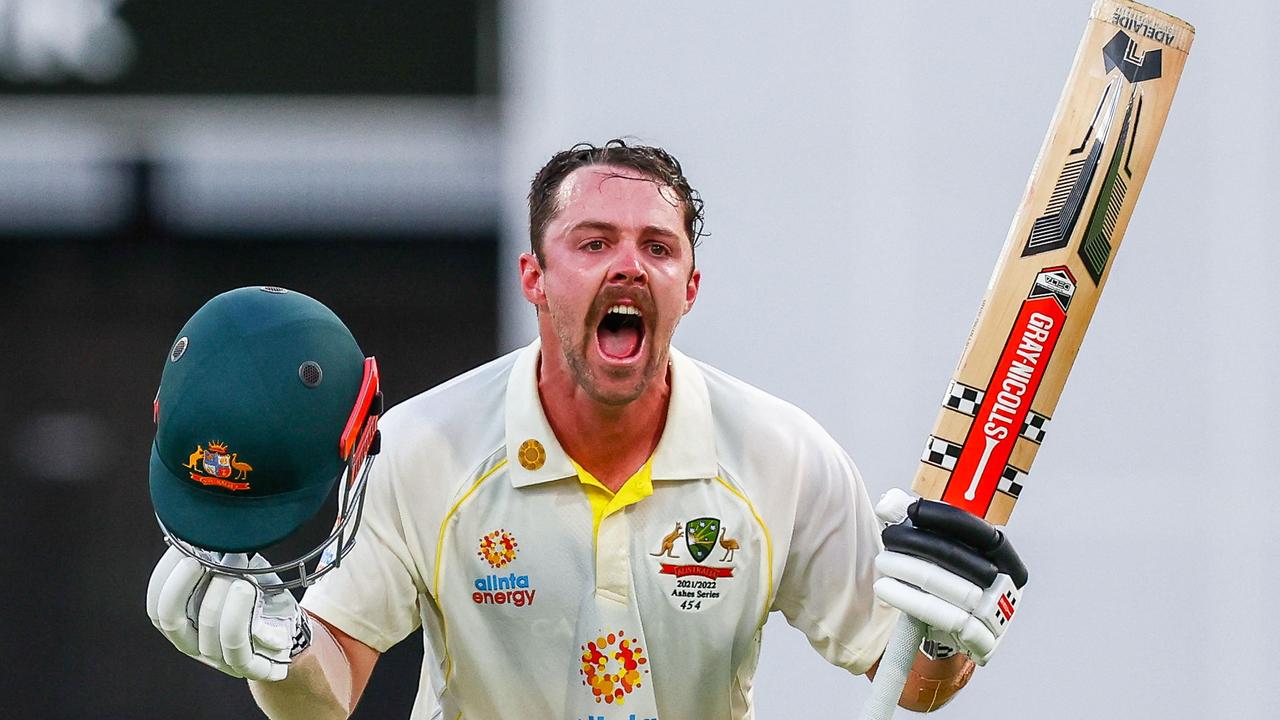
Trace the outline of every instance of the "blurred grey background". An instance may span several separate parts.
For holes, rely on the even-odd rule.
[[[147,575],[162,547],[149,515],[144,461],[160,361],[180,323],[211,294],[247,283],[274,283],[308,292],[331,304],[383,366],[391,399],[397,401],[533,337],[533,317],[517,293],[515,257],[525,245],[526,182],[550,154],[575,142],[627,135],[674,151],[708,204],[701,298],[676,337],[679,347],[797,404],[819,419],[858,461],[872,495],[908,482],[1047,127],[1089,12],[1088,0],[996,4],[516,1],[445,4],[410,2],[145,3],[138,0],[0,0],[0,335],[4,340],[0,437],[13,513],[2,531],[0,604],[11,621],[1,642],[11,713],[36,717],[243,717],[253,706],[241,685],[183,658],[150,628],[142,608]],[[1162,0],[1160,7],[1197,25],[1198,37],[1122,251],[1010,530],[1033,573],[1024,606],[1003,650],[941,715],[948,718],[1273,717],[1270,621],[1280,578],[1271,511],[1280,495],[1273,477],[1280,384],[1272,374],[1280,338],[1270,280],[1278,263],[1280,52],[1271,38],[1280,10],[1271,0]],[[825,664],[778,615],[770,620],[755,689],[759,718],[853,717],[868,684]],[[383,659],[360,711],[363,717],[404,717],[411,702],[421,643],[412,637]]]

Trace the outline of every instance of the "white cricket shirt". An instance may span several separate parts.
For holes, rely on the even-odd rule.
[[[428,718],[440,706],[445,720],[608,720],[752,718],[751,688],[763,625],[769,610],[780,610],[828,661],[862,674],[882,653],[897,612],[873,598],[874,558],[880,548],[879,526],[860,478],[850,458],[816,422],[797,408],[672,349],[670,406],[664,432],[649,463],[652,491],[602,517],[593,539],[593,510],[573,462],[560,447],[544,415],[536,386],[539,346],[536,342],[396,406],[381,420],[382,452],[372,469],[359,539],[346,561],[305,593],[305,608],[380,652],[424,625],[428,647],[413,718]]]

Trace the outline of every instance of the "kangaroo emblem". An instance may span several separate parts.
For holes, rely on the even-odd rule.
[[[674,530],[663,538],[660,551],[656,553],[649,553],[653,556],[658,557],[664,556],[674,558],[678,558],[673,553],[674,543],[680,536],[682,528],[680,522],[676,522]]]
[[[199,467],[198,463],[201,461],[204,455],[204,450],[202,446],[198,445],[196,450],[190,455],[186,467],[195,470]]]

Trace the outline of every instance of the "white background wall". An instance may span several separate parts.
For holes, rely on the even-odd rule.
[[[630,135],[673,150],[705,197],[710,236],[698,255],[705,276],[699,304],[676,336],[681,348],[807,409],[855,456],[873,494],[907,484],[1055,106],[1090,8],[1087,0],[1000,3],[706,2],[557,0],[504,5],[504,185],[507,265],[505,345],[513,347],[534,335],[532,314],[518,296],[514,257],[525,244],[523,199],[529,178],[551,153],[576,141]],[[947,718],[1210,717],[1274,717],[1273,598],[1280,587],[1273,509],[1280,498],[1276,472],[1279,326],[1274,316],[1280,152],[1280,53],[1274,40],[1280,8],[1273,0],[1163,0],[1161,6],[1197,25],[1198,35],[1150,175],[1097,314],[1010,529],[1033,574],[1021,617],[992,665],[944,712]],[[756,692],[760,718],[852,717],[866,692],[866,682],[826,665],[777,614],[769,623]]]

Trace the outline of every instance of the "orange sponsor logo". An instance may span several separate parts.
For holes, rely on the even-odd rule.
[[[648,674],[647,663],[643,648],[620,631],[599,637],[582,645],[580,676],[584,678],[583,685],[589,686],[596,703],[623,705],[626,696],[642,685],[643,674]]]
[[[481,537],[477,554],[487,562],[492,568],[499,569],[511,563],[517,557],[519,545],[514,536],[503,529],[499,529]]]

